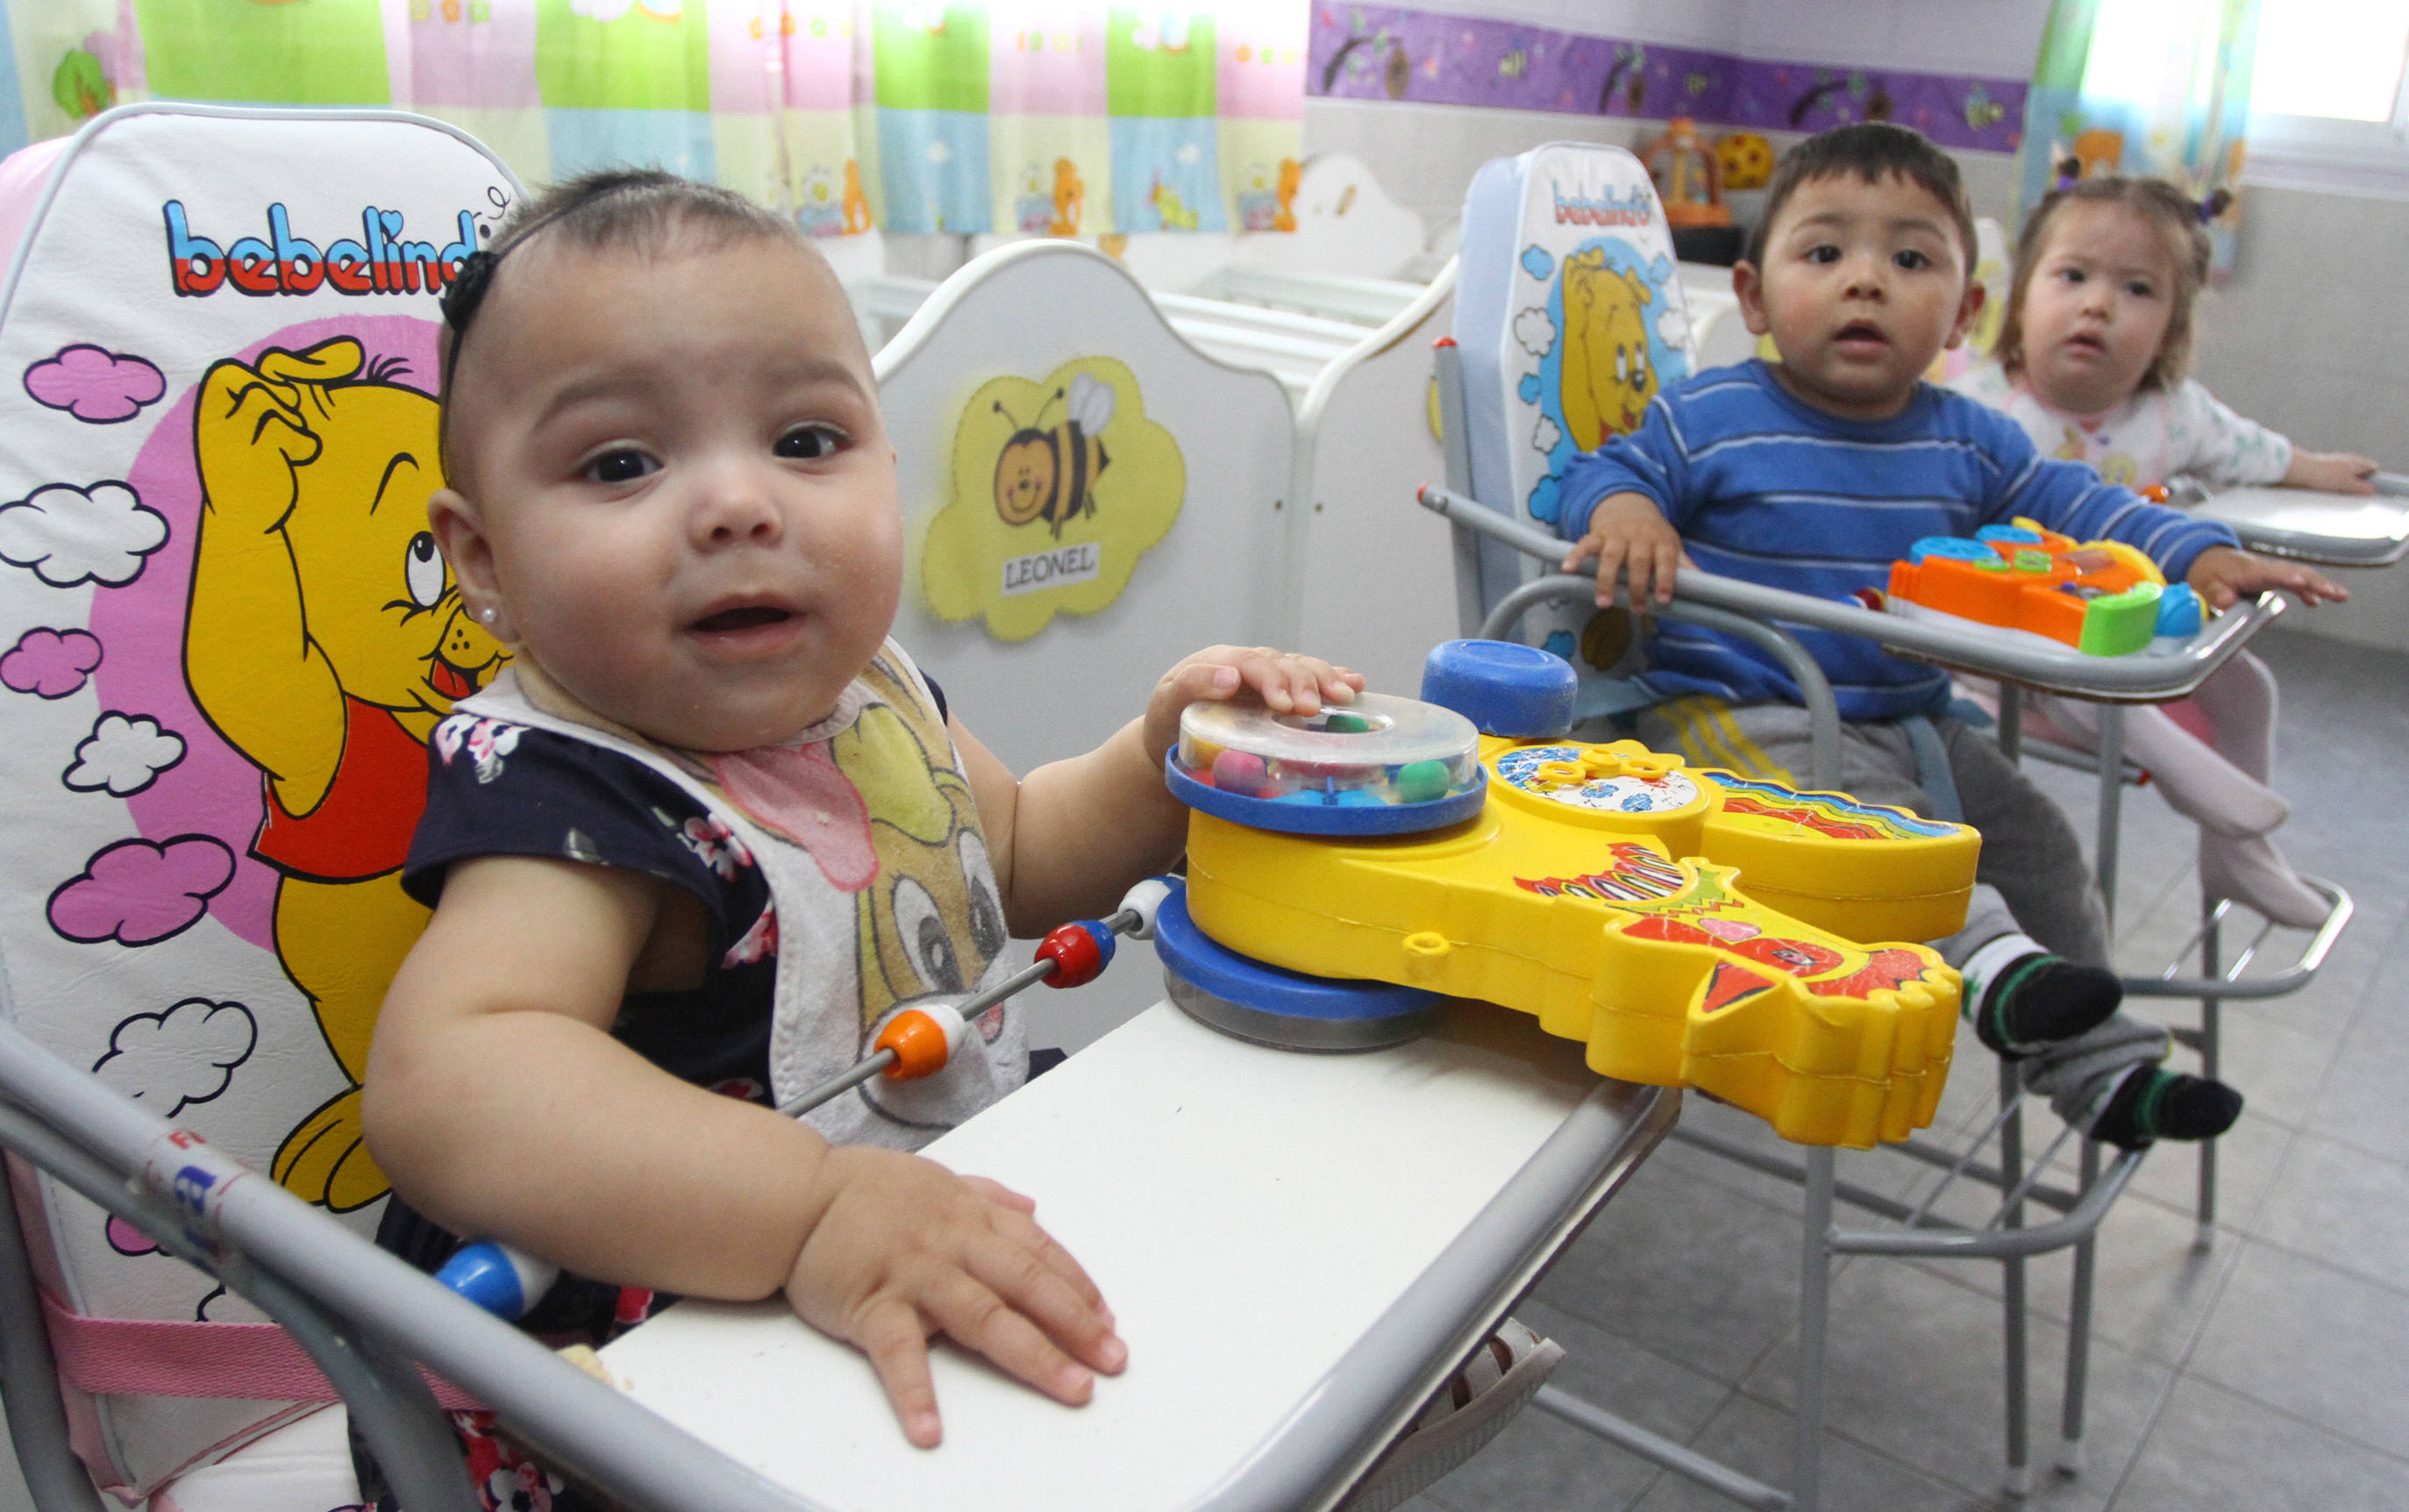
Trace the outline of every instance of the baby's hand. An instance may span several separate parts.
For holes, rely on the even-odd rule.
[[[2370,458],[2355,454],[2307,452],[2295,449],[2292,462],[2282,481],[2287,486],[2345,494],[2369,495],[2374,492],[2372,477],[2378,469],[2378,464]]]
[[[1681,539],[1653,500],[1634,491],[1611,495],[1594,505],[1585,535],[1574,544],[1562,564],[1564,571],[1574,572],[1591,556],[1596,558],[1597,603],[1601,608],[1613,605],[1618,571],[1628,577],[1630,607],[1642,610],[1652,598],[1659,604],[1671,602],[1678,568],[1695,568],[1681,546]]]
[[[927,1337],[939,1331],[1058,1401],[1075,1406],[1089,1399],[1095,1372],[1118,1374],[1128,1353],[1097,1289],[1079,1265],[1035,1223],[1031,1201],[983,1178],[962,1178],[922,1158],[858,1145],[829,1148],[814,1188],[822,1203],[783,1290],[796,1313],[817,1329],[858,1346],[871,1360],[908,1440],[925,1449],[940,1443],[942,1428],[927,1356]]]
[[[1158,770],[1179,737],[1179,714],[1192,702],[1231,700],[1250,688],[1274,713],[1318,714],[1323,703],[1349,703],[1365,684],[1363,675],[1311,656],[1263,647],[1221,646],[1211,647],[1187,657],[1163,675],[1151,697],[1146,718],[1146,746],[1150,761]]]
[[[2322,602],[2342,602],[2350,597],[2345,589],[2306,566],[2261,556],[2222,545],[2203,550],[2193,561],[2185,580],[2212,608],[2222,611],[2271,588],[2291,592],[2311,607]]]

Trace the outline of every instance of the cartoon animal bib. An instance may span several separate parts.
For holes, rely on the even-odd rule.
[[[1010,974],[1001,901],[971,792],[942,720],[907,656],[891,641],[825,719],[785,745],[726,755],[672,754],[537,710],[511,673],[459,708],[436,732],[439,757],[506,763],[519,727],[541,729],[616,752],[673,782],[705,808],[715,838],[714,865],[757,865],[772,897],[772,908],[730,951],[773,954],[777,964],[770,1065],[772,1101],[782,1103],[855,1063],[893,1018],[909,1008],[943,1010]],[[1017,1087],[1026,1075],[1025,1027],[1010,1003],[989,1009],[944,1071],[902,1083],[879,1077],[808,1115],[831,1142],[914,1149]]]

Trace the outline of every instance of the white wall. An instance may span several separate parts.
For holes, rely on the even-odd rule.
[[[2409,471],[2409,200],[2252,185],[2246,189],[2235,276],[2207,294],[2200,309],[2195,375],[2232,408],[2317,450],[2352,450],[2373,456],[2390,471]],[[2393,569],[2337,574],[2356,596],[2352,603],[2287,617],[2286,624],[2305,632],[2409,653],[2409,563]]]

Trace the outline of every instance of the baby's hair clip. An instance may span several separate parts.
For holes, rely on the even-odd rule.
[[[464,332],[480,306],[491,281],[498,258],[494,252],[481,249],[468,254],[454,272],[440,302],[444,323],[457,335]]]
[[[2225,189],[2217,189],[2197,203],[2196,211],[2202,224],[2213,223],[2231,205],[2233,197],[2230,192]]]
[[[2081,178],[2081,159],[2070,156],[2059,161],[2056,165],[2057,173],[2054,187],[2055,192],[2063,192],[2071,188]]]

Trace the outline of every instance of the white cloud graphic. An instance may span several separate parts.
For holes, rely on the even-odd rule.
[[[76,746],[76,762],[62,775],[65,786],[79,791],[106,790],[115,797],[127,797],[148,788],[158,774],[180,762],[186,745],[180,736],[163,730],[156,721],[145,716],[129,716],[113,712],[101,714],[89,737]]]
[[[46,485],[22,500],[0,506],[0,560],[34,570],[47,584],[63,587],[93,582],[114,586],[131,582],[141,572],[146,555],[165,543],[168,531],[165,518],[141,505],[134,491],[123,482],[106,482],[82,490],[67,484]]]
[[[633,7],[634,0],[570,0],[570,9],[573,14],[585,17],[602,23],[613,22],[627,14]]]
[[[1194,142],[1181,145],[1175,155],[1177,162],[1183,165],[1192,166],[1201,161],[1201,150]]]
[[[234,1070],[250,1057],[257,1030],[250,1011],[239,1001],[218,1002],[195,997],[179,1002],[163,1013],[133,1015],[117,1025],[111,1035],[111,1048],[94,1067],[94,1075],[108,1087],[164,1117],[174,1117],[185,1105],[210,1101],[224,1092]]]
[[[1517,313],[1514,324],[1515,338],[1525,351],[1537,357],[1545,357],[1552,348],[1557,335],[1556,328],[1546,309],[1542,307],[1529,307]]]
[[[1543,412],[1538,417],[1534,431],[1532,443],[1535,449],[1543,454],[1551,453],[1562,439],[1562,430],[1551,418]]]
[[[1686,308],[1677,303],[1665,310],[1659,316],[1657,322],[1657,334],[1667,346],[1677,349],[1685,347],[1689,338],[1691,324]]]
[[[927,151],[928,160],[932,164],[941,165],[949,162],[952,156],[950,145],[942,139],[930,141]]]

